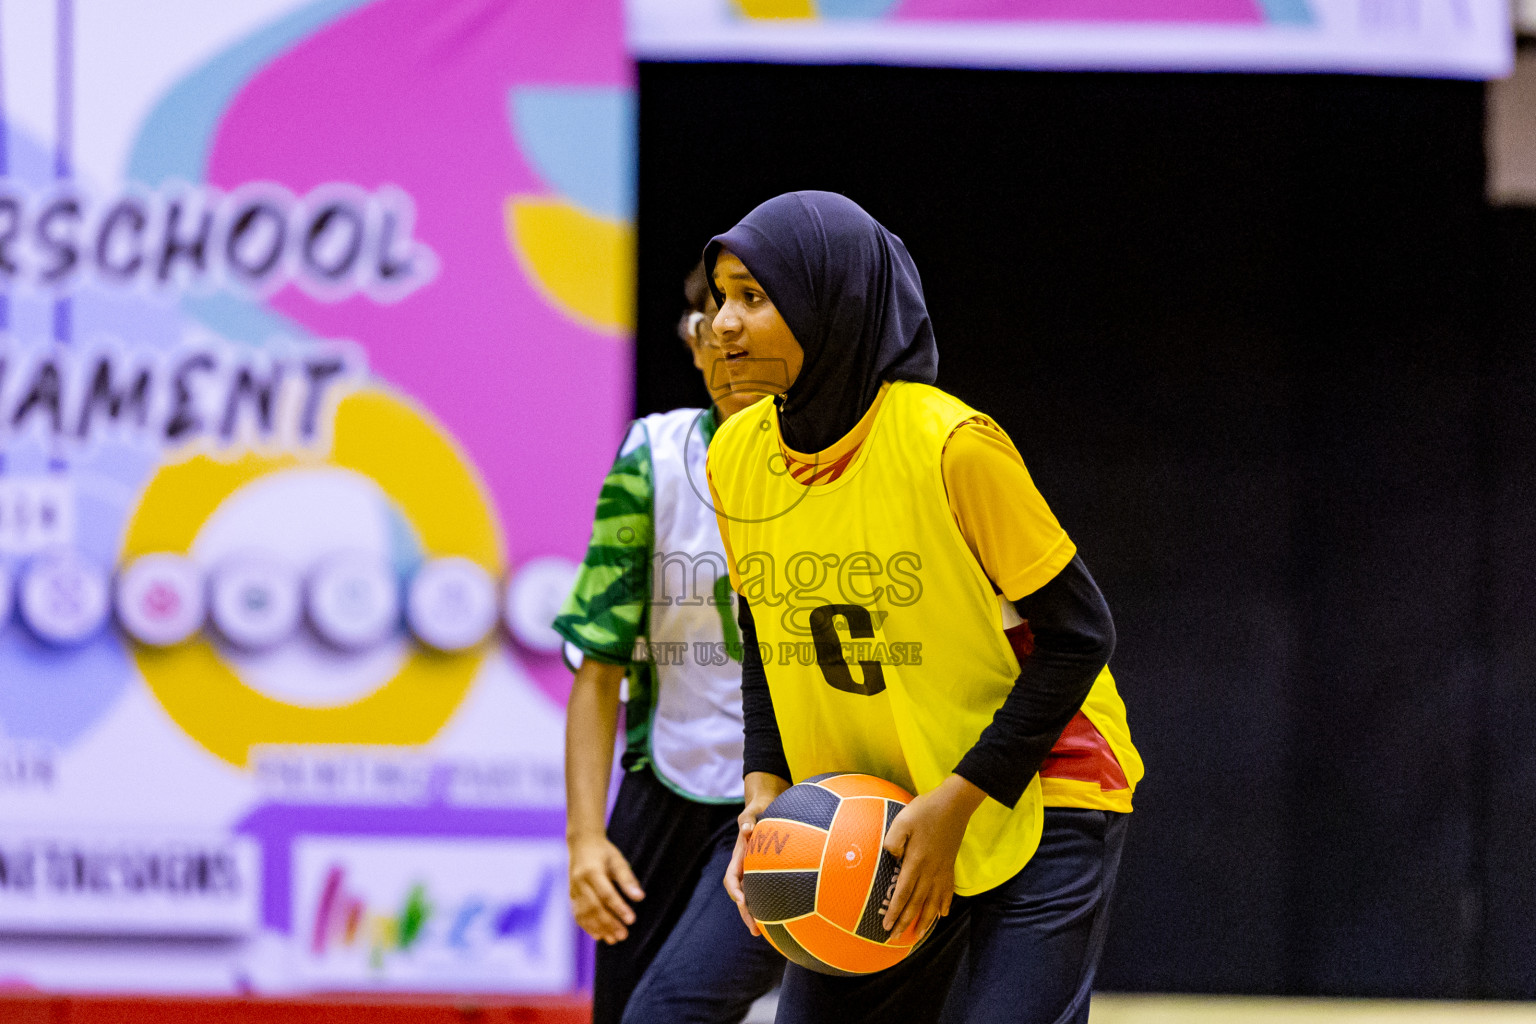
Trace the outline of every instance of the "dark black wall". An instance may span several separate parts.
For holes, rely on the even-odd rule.
[[[1486,780],[1487,830],[1483,846],[1489,884],[1484,911],[1485,980],[1490,991],[1536,997],[1536,790],[1536,610],[1536,210],[1501,210],[1493,219],[1490,278],[1494,318],[1488,362],[1487,421],[1490,442],[1484,540],[1488,584],[1486,633],[1489,653],[1489,680],[1481,778]]]
[[[1109,598],[1121,636],[1114,666],[1149,773],[1137,801],[1101,988],[1131,990],[1441,996],[1536,996],[1536,797],[1536,700],[1529,695],[1536,486],[1536,358],[1496,302],[1498,272],[1521,256],[1519,228],[1497,229],[1483,205],[1482,90],[1478,84],[1365,78],[1030,74],[939,70],[642,64],[638,410],[700,403],[703,391],[674,334],[681,278],[705,241],[771,194],[800,187],[845,191],[905,240],[922,273],[942,354],[939,384],[1001,420]]]

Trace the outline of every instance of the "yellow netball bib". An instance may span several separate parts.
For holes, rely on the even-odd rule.
[[[899,382],[889,386],[866,439],[848,469],[833,482],[805,487],[786,472],[773,403],[767,398],[721,425],[707,459],[734,585],[751,606],[785,753],[794,780],[829,771],[866,771],[921,794],[938,786],[968,752],[1012,688],[1020,667],[1004,635],[1000,607],[991,583],[969,550],[949,509],[940,465],[944,443],[957,424],[981,415],[950,395],[927,385]],[[988,798],[972,818],[956,863],[956,891],[964,896],[986,891],[1018,873],[1038,846],[1042,823],[1041,785],[1037,776],[1012,810]]]

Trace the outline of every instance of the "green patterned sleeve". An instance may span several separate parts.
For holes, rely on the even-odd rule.
[[[554,623],[554,629],[590,658],[617,665],[629,665],[638,638],[643,633],[649,593],[649,565],[653,531],[653,486],[649,448],[643,424],[635,422],[600,490],[590,544],[573,588]]]

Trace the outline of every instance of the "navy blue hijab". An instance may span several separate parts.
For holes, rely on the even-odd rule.
[[[780,425],[785,442],[794,450],[810,454],[827,449],[851,430],[873,403],[883,382],[903,380],[932,384],[936,379],[938,355],[917,269],[902,242],[850,199],[831,192],[805,191],[783,194],[759,205],[730,230],[711,239],[704,252],[705,271],[714,291],[713,268],[722,248],[736,255],[763,287],[805,353],[800,375],[780,401]]]

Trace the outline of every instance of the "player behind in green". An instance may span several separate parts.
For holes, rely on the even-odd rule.
[[[713,513],[705,500],[704,454],[719,423],[751,402],[755,396],[735,394],[719,365],[720,352],[710,326],[716,307],[698,267],[684,284],[689,307],[678,327],[710,392],[711,408],[681,408],[634,421],[600,492],[589,551],[554,628],[581,654],[567,711],[566,772],[570,891],[577,924],[599,941],[594,982],[593,1024],[734,1024],[779,978],[783,961],[762,938],[747,934],[717,881],[731,857],[743,796],[740,655],[724,558]],[[606,830],[604,821],[621,693],[626,686],[624,774]]]

